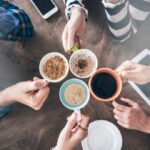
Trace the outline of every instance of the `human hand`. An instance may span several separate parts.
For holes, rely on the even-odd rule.
[[[116,70],[120,75],[122,78],[122,79],[124,82],[128,80],[132,81],[138,84],[145,84],[149,82],[150,82],[150,66],[140,65],[142,64],[137,64],[131,61],[126,60],[128,61],[123,62]]]
[[[70,52],[73,47],[75,43],[76,42],[80,42],[76,44],[82,45],[83,41],[83,36],[86,26],[85,16],[84,12],[83,12],[78,8],[72,8],[71,11],[71,17],[67,24],[66,25],[63,32],[62,36],[62,40],[63,46],[66,52]],[[75,41],[76,39],[77,36],[77,41]]]
[[[33,81],[27,81],[18,83],[8,88],[3,91],[2,92],[3,95],[7,95],[7,100],[5,100],[7,103],[18,102],[28,106],[36,110],[39,110],[43,105],[47,98],[49,94],[49,89],[47,81],[40,79],[36,77],[34,77]]]
[[[121,102],[122,101],[130,106],[126,106],[116,103],[118,102],[113,101],[114,111],[113,109],[114,114],[114,118],[116,119],[118,124],[125,128],[132,129],[148,133],[150,133],[150,118],[140,107],[137,103],[129,99],[125,98],[121,98]]]
[[[74,112],[69,118],[67,123],[63,130],[62,130],[58,139],[57,146],[53,149],[56,150],[73,150],[73,148],[75,148],[87,135],[87,128],[89,121],[89,117],[88,117],[84,115],[82,115],[82,119],[80,123],[80,124],[79,126],[77,120],[77,116]]]

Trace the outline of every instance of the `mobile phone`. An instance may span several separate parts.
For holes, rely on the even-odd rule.
[[[150,83],[144,84],[146,85],[141,85],[134,83],[130,81],[129,82],[131,85],[143,99],[149,106],[150,104]],[[132,59],[133,62],[138,63],[140,64],[149,66],[150,64],[150,50],[146,49],[145,49],[135,57]]]
[[[58,8],[53,1],[54,0],[31,0],[32,3],[35,7],[42,17],[42,18],[46,19],[53,15],[54,14],[58,11]]]

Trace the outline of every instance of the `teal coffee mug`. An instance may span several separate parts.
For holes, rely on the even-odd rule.
[[[83,81],[79,79],[73,78],[74,79],[70,79],[63,83],[60,89],[59,94],[60,100],[63,105],[67,108],[76,112],[78,116],[78,120],[81,120],[81,114],[80,110],[87,105],[90,99],[90,92],[88,87],[86,83]]]

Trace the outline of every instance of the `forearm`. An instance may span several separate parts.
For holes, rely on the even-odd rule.
[[[106,15],[108,20],[108,24],[110,32],[110,33],[114,39],[118,41],[123,42],[129,38],[132,34],[134,32],[132,23],[130,14],[128,8],[128,1],[124,0],[120,0],[117,2],[116,0],[116,3],[112,3],[111,0],[103,0],[102,2],[105,8]]]
[[[9,104],[13,103],[12,96],[11,98],[11,93],[9,92],[9,88],[7,88],[1,91],[0,92],[0,106],[5,106]]]

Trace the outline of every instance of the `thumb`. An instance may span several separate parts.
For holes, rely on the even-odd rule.
[[[67,43],[67,50],[71,50],[74,45],[75,33],[72,29],[69,28],[68,30]]]
[[[64,130],[65,134],[70,134],[71,130],[73,129],[77,122],[77,116],[74,112],[71,116],[70,118],[69,116],[69,119],[65,127],[64,126]]]
[[[46,86],[47,86],[48,83],[46,83],[48,82],[43,79],[38,79],[40,80],[36,80],[29,82],[26,83],[25,88],[27,91],[32,91],[35,90],[33,91],[38,90],[44,88]]]
[[[131,100],[127,98],[123,98],[122,96],[121,101],[122,101],[126,103],[130,106],[135,106],[137,103],[132,100]]]

